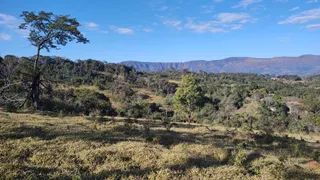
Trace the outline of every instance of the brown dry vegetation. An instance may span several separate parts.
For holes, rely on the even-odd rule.
[[[109,118],[95,120],[82,117],[55,117],[46,115],[0,112],[0,174],[2,179],[320,179],[320,169],[309,168],[307,163],[315,159],[313,155],[320,150],[318,143],[307,142],[283,136],[274,136],[252,135],[239,131],[229,131],[224,127],[209,127],[210,131],[204,126],[197,124],[178,124],[169,131],[164,128],[161,122],[150,122],[145,120],[107,119]]]

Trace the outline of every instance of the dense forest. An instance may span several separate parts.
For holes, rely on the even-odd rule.
[[[288,131],[293,132],[320,132],[320,79],[319,75],[300,77],[296,75],[286,75],[278,76],[237,73],[214,73],[200,72],[194,73],[187,70],[178,71],[174,70],[162,72],[138,72],[134,68],[119,64],[108,63],[90,59],[73,61],[65,58],[41,56],[39,63],[39,70],[42,74],[40,82],[40,111],[44,113],[52,113],[59,116],[82,115],[98,119],[104,116],[118,116],[130,118],[143,118],[163,121],[170,125],[175,122],[192,122],[208,124],[221,124],[250,131],[255,130],[260,130],[267,133]],[[33,64],[35,57],[17,57],[10,54],[0,59],[0,106],[6,111],[33,111],[32,98],[30,98],[30,90]]]

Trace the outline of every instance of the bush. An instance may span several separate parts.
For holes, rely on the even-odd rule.
[[[98,116],[102,116],[112,114],[114,114],[114,110],[112,109],[110,101],[108,97],[103,94],[87,89],[78,89],[76,90],[72,89],[67,90],[59,90],[52,92],[52,94],[42,97],[40,101],[41,106],[42,110],[47,111],[51,111],[59,113],[68,114],[83,114],[87,116],[93,113]]]
[[[89,115],[90,112],[99,111],[99,112],[101,116],[105,115],[109,114],[108,113],[111,109],[111,104],[109,98],[104,95],[100,93],[98,93],[88,89],[78,89],[76,90],[75,91],[76,101],[76,105],[80,108],[85,115]]]
[[[314,151],[313,154],[313,159],[318,162],[320,162],[320,151],[318,150],[319,151]]]
[[[18,106],[17,108],[16,105],[15,106],[12,102],[8,102],[10,103],[5,104],[5,106],[4,110],[8,112],[16,112],[18,110]]]
[[[231,160],[231,163],[235,165],[240,167],[244,166],[247,159],[248,152],[244,150],[237,150],[235,151],[234,151],[230,160]]]

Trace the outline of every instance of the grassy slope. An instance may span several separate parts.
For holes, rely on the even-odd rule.
[[[160,122],[150,123],[144,120],[128,121],[122,119],[98,121],[89,120],[83,117],[67,117],[61,118],[34,114],[8,113],[0,112],[0,178],[11,179],[23,178],[38,179],[69,179],[73,178],[94,179],[112,178],[137,179],[145,178],[154,179],[293,179],[320,179],[320,172],[306,166],[306,162],[312,160],[310,156],[314,150],[320,150],[316,143],[307,143],[294,139],[277,137],[275,141],[267,143],[268,138],[253,138],[245,133],[237,132],[229,132],[224,128],[209,127],[218,131],[211,132],[201,125],[194,124],[190,125],[180,124],[176,127],[172,128],[170,132],[166,131]],[[150,125],[150,131],[148,135],[146,128]]]

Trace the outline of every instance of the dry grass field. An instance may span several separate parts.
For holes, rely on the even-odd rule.
[[[167,128],[159,121],[152,122],[145,120],[130,120],[119,118],[90,119],[82,116],[72,117],[58,117],[41,114],[10,113],[0,112],[0,179],[273,179],[320,179],[320,169],[309,167],[307,163],[319,157],[320,148],[317,135],[289,135],[281,134],[272,136],[253,134],[217,126],[207,127],[203,125],[176,123],[171,129]]]

